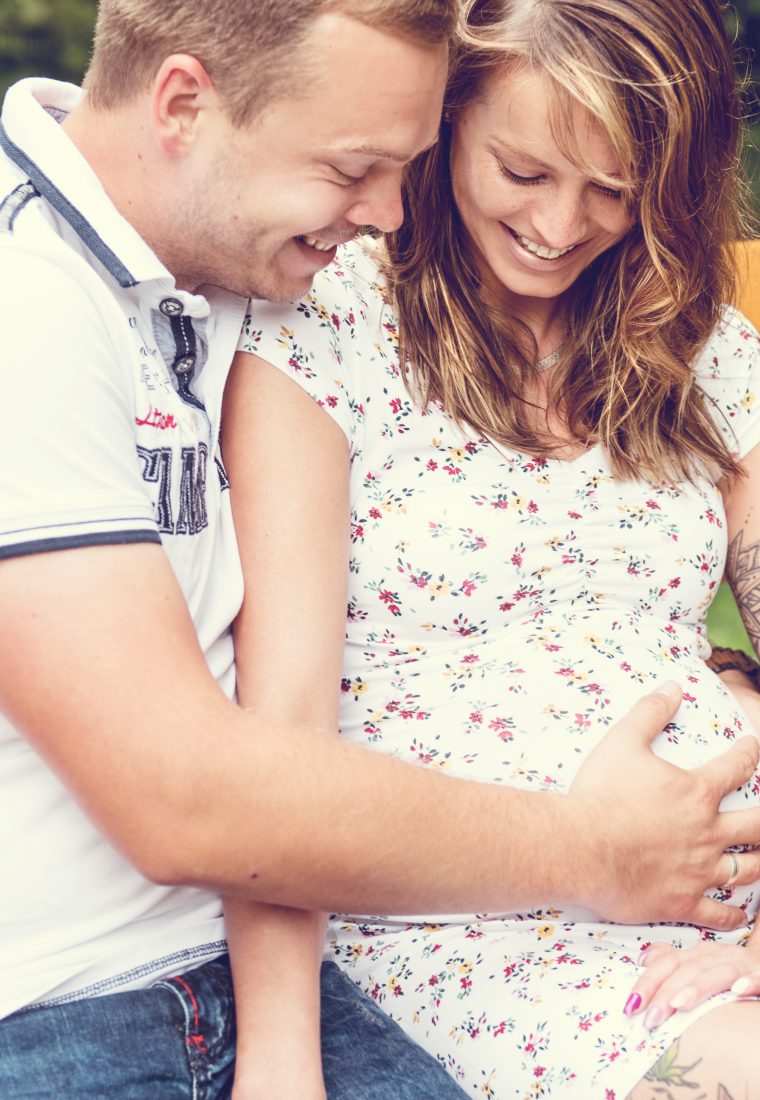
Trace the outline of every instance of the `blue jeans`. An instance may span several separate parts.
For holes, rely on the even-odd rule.
[[[225,956],[176,978],[159,982],[154,987],[18,1012],[0,1022],[0,1099],[5,1100],[199,1100],[221,1100],[230,1094],[234,1067],[235,1033],[233,994],[228,960]],[[329,1100],[462,1100],[465,1094],[434,1059],[421,1050],[331,962],[322,967],[322,1055]]]

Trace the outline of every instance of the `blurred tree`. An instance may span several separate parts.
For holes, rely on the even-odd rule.
[[[91,38],[98,0],[0,0],[0,91],[23,75],[40,75],[79,82],[88,62]]]

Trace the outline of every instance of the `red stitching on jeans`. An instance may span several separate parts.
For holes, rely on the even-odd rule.
[[[187,1036],[186,1041],[187,1045],[196,1047],[200,1053],[207,1053],[205,1042],[205,1036],[198,1031],[199,1025],[199,1011],[196,999],[191,988],[185,980],[181,977],[177,976],[170,980],[181,986],[186,992],[190,1000],[193,1010],[193,1023],[196,1034]]]

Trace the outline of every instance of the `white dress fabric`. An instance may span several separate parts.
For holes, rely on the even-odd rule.
[[[687,768],[718,754],[750,727],[739,707],[706,665],[705,613],[722,575],[726,549],[725,514],[716,486],[615,480],[599,446],[568,462],[509,452],[456,425],[436,404],[420,408],[398,371],[396,316],[388,304],[373,246],[365,241],[346,246],[296,306],[253,303],[239,347],[268,359],[301,386],[342,429],[351,445],[352,553],[340,730],[347,739],[454,775],[533,790],[565,792],[587,753],[638,697],[664,679],[677,679],[686,691],[680,712],[654,745],[659,754]],[[586,910],[569,907],[492,915],[344,916],[333,918],[328,954],[420,1043],[439,1058],[472,1096],[500,1099],[563,1096],[622,1100],[681,1031],[728,993],[693,1013],[680,1013],[651,1034],[623,1013],[642,947],[654,939],[689,946],[704,938],[740,943],[742,932],[722,935],[691,927],[613,925]],[[744,318],[729,310],[695,368],[733,451],[745,455],[760,438],[757,402],[760,341]],[[758,802],[760,776],[724,801],[737,807]],[[732,896],[754,917],[758,891],[737,887]]]

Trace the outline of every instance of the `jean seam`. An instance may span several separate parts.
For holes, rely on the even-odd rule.
[[[155,983],[154,988],[163,988],[171,992],[181,1006],[184,1022],[184,1034],[185,1052],[192,1085],[192,1100],[203,1100],[201,1089],[201,1083],[197,1070],[198,1056],[206,1053],[205,1040],[199,1029],[199,1018],[197,1004],[190,988],[182,978],[174,978],[169,980]]]

